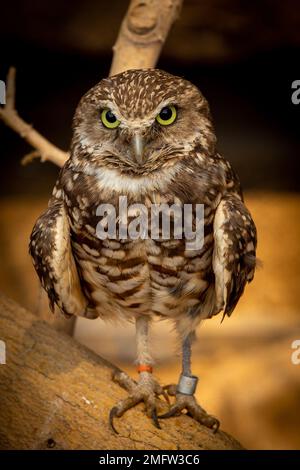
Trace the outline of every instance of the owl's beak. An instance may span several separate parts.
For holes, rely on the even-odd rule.
[[[136,161],[138,164],[142,164],[144,160],[144,140],[142,135],[138,133],[135,133],[132,139],[132,142],[133,150]]]

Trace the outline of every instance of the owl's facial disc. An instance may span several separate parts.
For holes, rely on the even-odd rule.
[[[100,112],[100,120],[103,126],[109,132],[114,132],[123,143],[123,149],[127,149],[127,156],[136,164],[140,167],[146,162],[149,151],[148,151],[159,132],[163,133],[165,128],[172,125],[176,121],[177,115],[177,106],[164,102],[154,110],[142,119],[134,117],[123,116],[121,112],[115,107],[113,103],[109,103],[109,107],[104,107]]]
[[[193,158],[196,154],[193,149],[203,149],[210,153],[214,152],[215,140],[207,103],[197,88],[189,82],[156,69],[128,71],[101,81],[83,97],[77,109],[74,121],[73,160],[80,165],[93,165],[97,167],[105,166],[119,170],[123,174],[137,175],[154,173],[163,168],[170,168],[189,156]]]

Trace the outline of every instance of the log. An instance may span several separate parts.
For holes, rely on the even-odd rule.
[[[142,404],[127,412],[124,417],[116,420],[119,435],[113,434],[108,425],[108,415],[111,408],[117,401],[126,395],[125,391],[112,382],[111,377],[116,367],[87,349],[66,334],[58,331],[9,299],[0,294],[0,339],[6,343],[6,364],[0,364],[0,449],[133,449],[198,449],[242,449],[241,445],[233,438],[221,430],[216,434],[192,420],[189,416],[182,415],[161,422],[162,430],[156,429],[144,413]],[[164,411],[167,405],[160,402],[160,411]]]

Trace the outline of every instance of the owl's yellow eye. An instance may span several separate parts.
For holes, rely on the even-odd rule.
[[[175,106],[171,105],[169,106],[163,107],[160,112],[157,116],[156,119],[158,123],[164,126],[167,126],[173,123],[175,120],[177,116],[177,112]]]
[[[101,113],[101,120],[103,124],[106,128],[113,129],[119,126],[120,125],[120,121],[118,120],[117,119],[113,112],[110,109],[106,108],[107,109],[103,109]]]

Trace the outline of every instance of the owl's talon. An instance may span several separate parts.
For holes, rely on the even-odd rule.
[[[168,393],[165,390],[165,386],[161,386],[157,381],[156,383],[155,392],[157,396],[158,397],[162,396],[168,405],[170,405],[170,401]]]
[[[161,427],[159,423],[157,412],[155,408],[154,408],[152,412],[151,418],[152,416],[152,421],[155,427],[159,429],[161,429]]]
[[[119,433],[116,429],[114,425],[114,418],[117,416],[118,412],[118,408],[116,406],[112,408],[109,415],[109,423],[110,427],[114,433],[118,435]]]
[[[175,405],[171,407],[169,411],[163,414],[158,416],[159,419],[166,419],[172,417],[176,415],[179,415],[182,410],[176,403]]]
[[[161,386],[153,378],[151,374],[141,377],[139,382],[136,382],[129,377],[126,373],[119,371],[113,373],[112,379],[122,387],[129,391],[128,397],[122,400],[111,409],[109,417],[110,428],[117,434],[118,433],[114,425],[114,418],[116,417],[120,418],[126,411],[144,401],[146,414],[151,418],[153,424],[156,428],[161,429],[157,415],[156,404],[156,398],[160,395],[166,396],[166,394]]]
[[[215,419],[216,420],[215,422],[212,426],[211,428],[214,434],[218,432],[217,431],[219,430],[220,425],[220,421],[216,418]]]
[[[187,395],[180,393],[176,393],[176,399],[175,404],[171,407],[169,411],[163,414],[158,416],[159,419],[166,419],[174,416],[184,410],[188,411],[186,414],[203,425],[213,430],[213,434],[217,432],[220,426],[220,423],[218,419],[208,414],[197,402],[193,395]]]
[[[160,394],[161,394],[167,403],[169,405],[170,405],[170,401],[168,393],[165,393],[167,392],[163,389],[165,388],[163,388]]]
[[[168,384],[163,387],[163,389],[167,392],[168,396],[176,396],[176,391],[177,385],[175,384]]]

